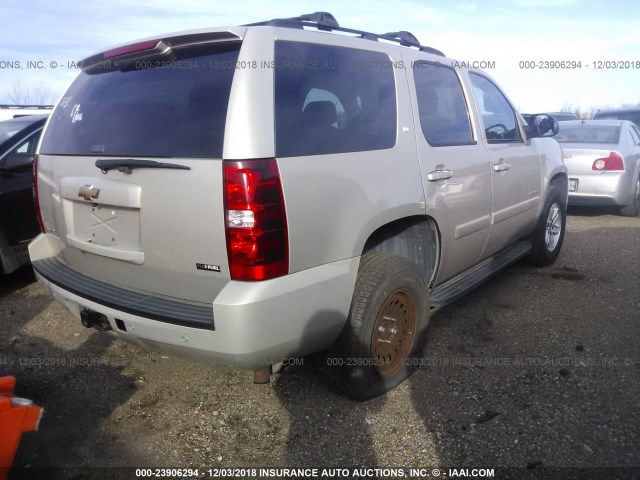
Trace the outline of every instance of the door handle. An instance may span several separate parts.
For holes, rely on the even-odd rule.
[[[452,177],[454,173],[450,170],[434,170],[436,171],[429,172],[427,175],[427,180],[432,182],[435,181],[447,179]]]
[[[499,172],[505,171],[509,169],[510,168],[510,164],[505,162],[500,162],[498,163],[493,165],[493,167],[494,171]]]

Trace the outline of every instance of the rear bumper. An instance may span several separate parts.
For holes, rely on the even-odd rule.
[[[73,270],[55,257],[42,258],[43,249],[56,242],[46,235],[40,235],[30,246],[36,277],[45,290],[79,319],[81,310],[88,309],[104,314],[116,335],[123,340],[151,349],[201,362],[235,366],[242,368],[254,368],[278,362],[286,358],[301,356],[321,350],[331,345],[340,332],[348,315],[359,262],[358,258],[328,264],[263,282],[244,282],[230,281],[208,307],[212,323],[210,328],[171,320],[152,316],[148,310],[136,310],[131,299],[141,295],[151,303],[155,297],[110,286],[110,296],[94,291],[103,287],[90,278],[88,290],[77,288],[77,284],[87,277]],[[66,275],[70,278],[76,275],[75,282],[60,275],[54,277],[44,266],[56,261],[58,268],[67,269]],[[122,297],[121,305],[116,301],[105,301],[106,298],[116,299]]]
[[[576,175],[569,173],[569,179],[578,179],[578,185],[577,192],[569,192],[569,204],[576,205],[588,205],[621,206],[627,205],[633,201],[633,187],[632,176],[627,172],[606,172],[604,173],[584,174]]]
[[[86,300],[124,312],[158,321],[200,329],[215,330],[212,305],[199,305],[138,292],[119,287],[91,278],[76,271],[68,266],[60,259],[56,257],[45,258],[31,262],[35,272],[42,278],[55,285]]]

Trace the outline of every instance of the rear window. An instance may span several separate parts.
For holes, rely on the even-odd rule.
[[[389,57],[381,53],[340,47],[280,41],[276,43],[275,53],[276,155],[282,157],[315,155],[383,149],[394,147],[396,138],[396,102],[393,66]]]
[[[40,149],[41,153],[48,154],[153,157],[222,157],[222,151],[227,108],[234,71],[229,65],[235,65],[240,47],[240,42],[228,42],[205,50],[193,48],[177,51],[175,61],[142,60],[129,65],[125,69],[91,73],[82,72],[71,86],[54,111]]]
[[[7,121],[2,121],[0,124],[0,144],[8,140],[19,132],[33,122]]]
[[[564,143],[592,143],[615,144],[619,143],[620,130],[620,126],[602,125],[569,125],[560,123],[559,133],[553,138],[559,142]]]

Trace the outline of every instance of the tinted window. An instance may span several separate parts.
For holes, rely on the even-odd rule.
[[[391,148],[395,143],[396,133],[396,101],[393,69],[389,58],[384,54],[354,49],[283,41],[277,42],[275,52],[276,154],[281,157],[326,154]]]
[[[228,101],[234,70],[227,66],[236,64],[240,43],[220,45],[213,52],[210,47],[206,52],[189,49],[180,53],[175,61],[153,68],[143,68],[155,64],[143,60],[121,71],[115,70],[89,74],[84,72],[76,79],[52,114],[52,118],[41,147],[41,152],[48,154],[117,156],[200,157],[221,157]]]
[[[20,121],[8,120],[0,122],[0,144],[8,140],[19,132],[23,129],[29,126],[33,122],[26,122]]]
[[[471,78],[482,117],[487,139],[489,143],[498,143],[520,141],[520,136],[515,112],[507,100],[497,87],[487,79],[479,75],[473,74],[469,74]]]
[[[35,154],[36,149],[38,141],[39,141],[40,135],[41,130],[31,135],[20,144],[14,148],[13,153],[30,154]]]
[[[33,160],[42,129],[40,129],[34,132],[16,146],[9,152],[0,158],[0,168],[10,168],[17,165],[25,166],[32,162]]]
[[[616,144],[619,142],[620,130],[620,126],[600,125],[591,125],[587,124],[569,125],[562,123],[560,125],[559,132],[554,138],[556,141],[564,143],[593,143]]]
[[[474,144],[472,135],[467,106],[459,79],[453,69],[440,65],[417,61],[414,65],[414,75],[421,128],[426,139],[431,145],[438,146]]]

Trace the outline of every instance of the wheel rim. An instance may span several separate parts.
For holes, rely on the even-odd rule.
[[[379,312],[374,325],[371,344],[371,355],[375,362],[375,367],[380,374],[386,377],[394,375],[402,368],[412,346],[415,335],[417,323],[417,310],[415,298],[407,289],[398,289],[387,298]]]
[[[556,248],[559,242],[562,229],[562,212],[558,203],[554,203],[550,209],[547,217],[545,231],[545,247],[548,252],[553,252]]]

